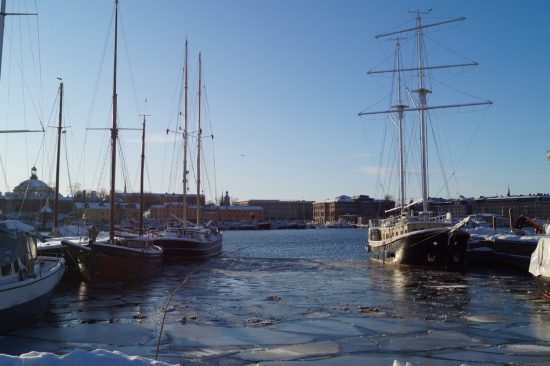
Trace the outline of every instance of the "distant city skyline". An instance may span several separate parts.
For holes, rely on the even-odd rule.
[[[550,128],[540,107],[545,105],[550,55],[543,50],[550,37],[550,30],[545,25],[550,6],[546,1],[463,1],[459,2],[355,0],[181,1],[120,0],[118,91],[120,128],[141,128],[142,114],[148,114],[146,156],[147,162],[145,188],[148,192],[182,193],[181,135],[165,132],[179,127],[184,39],[190,40],[190,130],[195,126],[197,67],[198,52],[202,52],[205,84],[203,125],[206,135],[214,134],[214,146],[206,139],[204,159],[209,162],[202,181],[207,200],[218,199],[226,191],[237,200],[264,199],[320,201],[343,195],[368,195],[377,199],[396,192],[384,192],[375,175],[384,165],[379,156],[385,121],[362,119],[356,115],[387,96],[386,80],[365,75],[392,53],[392,42],[374,39],[374,35],[410,23],[409,9],[433,9],[426,19],[437,20],[465,16],[467,20],[444,35],[448,48],[480,63],[478,67],[444,77],[445,84],[494,103],[487,111],[446,115],[443,124],[449,141],[452,165],[446,167],[453,182],[444,189],[437,179],[430,186],[431,197],[473,197],[506,195],[509,187],[512,195],[549,192],[550,164],[545,155],[550,145]],[[0,134],[0,192],[10,191],[28,176],[35,165],[40,179],[52,186],[55,179],[55,127],[58,116],[56,93],[61,77],[65,86],[64,122],[67,126],[62,153],[61,192],[68,195],[68,187],[91,190],[109,189],[108,155],[109,131],[92,131],[85,128],[109,128],[112,93],[112,19],[115,0],[84,2],[7,0],[7,12],[38,12],[38,16],[10,16],[6,17],[0,90],[0,129],[46,129],[46,134]],[[124,153],[118,159],[120,163],[117,190],[139,191],[140,132],[121,130],[119,134]],[[195,194],[194,167],[190,167],[189,192]],[[430,169],[440,176],[438,161],[431,161]],[[416,191],[408,199],[418,198]]]

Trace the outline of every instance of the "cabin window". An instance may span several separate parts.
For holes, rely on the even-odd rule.
[[[11,262],[10,264],[2,266],[1,268],[1,272],[2,276],[7,276],[12,273],[11,272],[12,268],[11,267]]]
[[[19,261],[17,260],[13,262],[14,266],[14,269],[15,273],[18,273],[20,268],[19,263]]]

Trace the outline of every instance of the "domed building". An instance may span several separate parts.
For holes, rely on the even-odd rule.
[[[42,199],[46,200],[53,197],[54,192],[52,188],[42,181],[38,179],[36,166],[31,169],[31,174],[30,178],[20,183],[13,191],[15,198],[24,199],[26,198],[31,199]]]
[[[31,175],[29,179],[25,180],[16,186],[13,191],[0,196],[0,209],[2,218],[6,218],[17,219],[38,227],[45,226],[46,223],[53,220],[53,211],[55,195],[54,189],[49,186],[38,178],[36,166],[31,169]],[[73,210],[72,198],[64,197],[60,196],[59,206],[60,212],[60,216],[65,216]]]

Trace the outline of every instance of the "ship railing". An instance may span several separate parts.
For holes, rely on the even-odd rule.
[[[405,216],[396,216],[388,218],[382,219],[375,219],[369,220],[369,228],[380,227],[390,227],[398,225],[403,225],[413,223],[440,223],[451,224],[451,219],[449,215],[445,214],[444,215],[432,216],[430,214],[426,215],[414,216],[409,215]]]

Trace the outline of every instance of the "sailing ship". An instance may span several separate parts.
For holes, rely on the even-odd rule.
[[[115,0],[114,64],[113,81],[113,107],[111,137],[111,176],[110,199],[110,223],[109,238],[97,239],[98,229],[94,226],[90,226],[87,244],[64,239],[62,243],[68,256],[76,262],[83,278],[89,281],[127,281],[148,277],[161,269],[163,250],[149,238],[144,236],[131,237],[131,238],[115,236],[115,188],[117,141],[118,130],[117,123],[117,91],[116,87],[117,75],[118,0]]]
[[[0,333],[8,332],[28,324],[48,310],[50,297],[63,276],[65,265],[64,259],[37,255],[36,244],[36,232],[34,228],[17,220],[1,220],[0,225]],[[2,55],[4,28],[4,19],[6,15],[26,15],[26,14],[6,12],[6,0],[2,0],[0,7],[0,65],[2,60]],[[0,133],[36,132],[28,130],[2,130]]]
[[[64,89],[63,82],[60,82],[59,89],[59,116],[57,130],[56,166],[56,172],[54,198],[54,215],[53,230],[47,235],[40,238],[37,244],[37,249],[39,254],[59,257],[64,255],[63,245],[61,243],[61,238],[67,236],[60,226],[59,223],[59,183],[60,165],[61,137],[63,130],[62,122],[63,116],[63,91]],[[70,262],[65,264],[70,266]]]
[[[194,259],[206,259],[220,254],[222,250],[222,233],[218,228],[209,224],[205,225],[201,225],[201,211],[200,192],[201,186],[200,175],[201,161],[200,163],[202,134],[201,123],[202,67],[201,55],[199,52],[199,69],[197,129],[197,152],[196,156],[197,160],[196,165],[197,173],[196,216],[195,225],[190,225],[187,219],[187,173],[188,119],[188,109],[187,105],[188,93],[188,43],[186,39],[185,48],[184,87],[184,123],[183,138],[184,142],[183,175],[183,218],[176,224],[169,225],[163,230],[153,233],[156,238],[154,243],[164,249],[165,256],[169,258]]]
[[[379,34],[375,38],[394,37],[396,44],[394,56],[394,68],[389,70],[371,70],[368,74],[392,74],[394,79],[395,97],[388,109],[383,111],[361,112],[359,116],[386,114],[393,120],[398,132],[399,154],[399,201],[395,208],[391,210],[392,216],[382,219],[369,221],[368,243],[366,248],[371,260],[387,264],[395,264],[444,269],[458,269],[463,265],[466,247],[469,237],[468,233],[460,229],[464,222],[453,224],[451,214],[435,215],[429,211],[427,152],[427,113],[431,110],[436,109],[486,105],[493,104],[489,100],[472,103],[440,105],[428,105],[428,95],[433,92],[427,88],[426,74],[429,70],[456,67],[474,66],[478,64],[473,62],[456,65],[432,66],[426,64],[424,33],[425,28],[462,21],[466,18],[458,18],[430,24],[422,24],[422,11],[415,11],[415,26],[405,29]],[[419,121],[421,181],[422,199],[407,205],[405,179],[406,175],[404,143],[404,115],[418,115]],[[404,67],[401,58],[401,41],[410,34],[415,38],[417,50],[418,66]],[[415,72],[416,88],[410,95],[413,106],[406,105],[404,96],[404,73]],[[421,212],[414,212],[415,205],[422,203]]]

